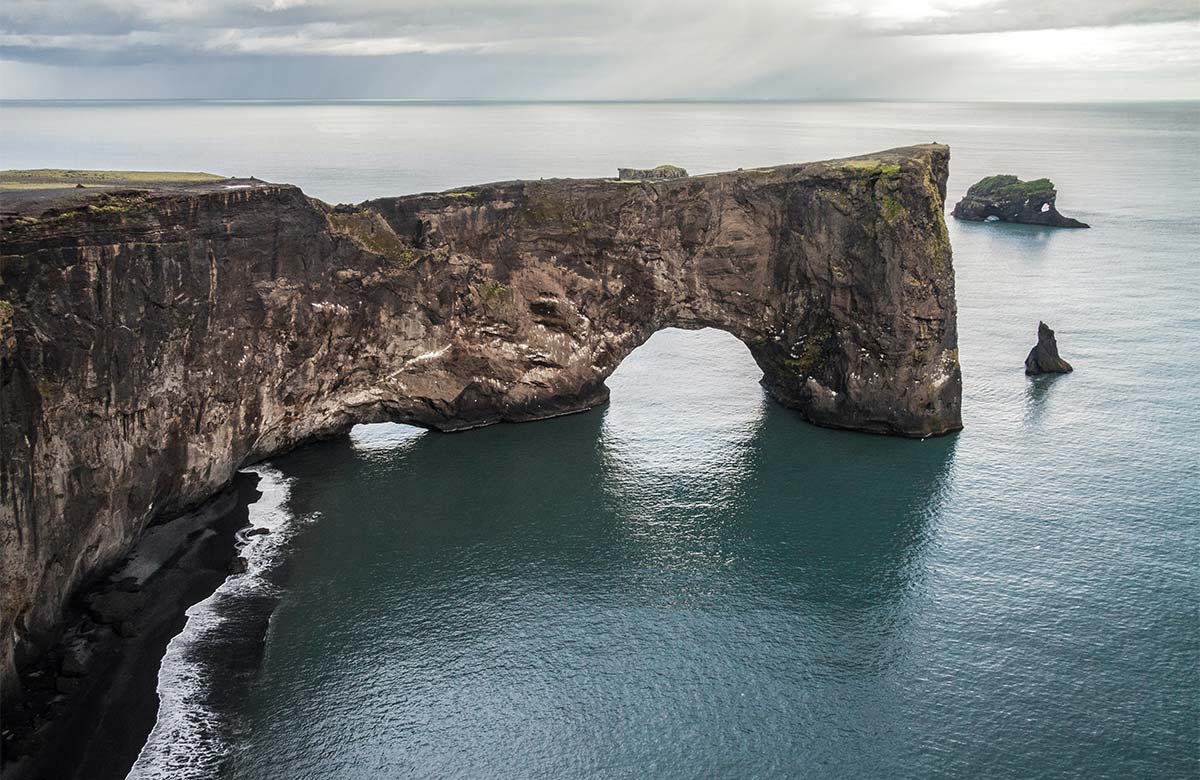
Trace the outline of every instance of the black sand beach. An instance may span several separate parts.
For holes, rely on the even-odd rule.
[[[159,668],[169,641],[183,629],[188,608],[209,596],[227,577],[236,552],[239,532],[248,524],[248,506],[259,497],[257,475],[240,472],[227,489],[191,513],[149,528],[131,553],[110,575],[84,588],[74,599],[67,616],[62,640],[37,665],[22,672],[25,699],[6,704],[2,717],[4,780],[119,780],[127,775],[155,722],[159,705],[156,689]],[[87,605],[96,594],[124,592],[143,604],[127,622],[97,624],[95,610]]]

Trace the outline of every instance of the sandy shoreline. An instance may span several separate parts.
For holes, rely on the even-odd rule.
[[[248,525],[248,506],[259,497],[257,474],[239,472],[230,486],[194,512],[149,528],[116,571],[77,594],[68,609],[62,641],[21,674],[26,700],[7,704],[3,713],[4,780],[51,778],[58,780],[119,780],[127,775],[155,723],[159,706],[157,687],[159,668],[169,642],[184,628],[187,609],[211,595],[229,575],[230,562],[236,556],[237,532]],[[121,591],[142,604],[127,621],[98,624],[87,599],[94,594]]]

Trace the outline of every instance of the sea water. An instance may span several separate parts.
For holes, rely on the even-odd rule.
[[[871,103],[661,104],[180,103],[5,104],[0,110],[5,166],[198,170],[294,183],[332,203],[513,178],[613,175],[617,166],[682,165],[694,173],[834,157],[935,140],[952,146],[950,204],[981,176],[1000,172],[1055,181],[1061,211],[1094,226],[1080,231],[949,221],[957,278],[965,430],[952,436],[915,442],[814,428],[764,397],[747,349],[726,333],[662,331],[629,357],[612,378],[609,406],[568,418],[444,435],[398,426],[361,426],[347,439],[304,447],[261,468],[263,494],[251,521],[274,529],[250,555],[251,568],[194,609],[160,671],[161,714],[133,777],[342,778],[710,777],[917,778],[1195,778],[1200,770],[1200,114],[1197,104],[1056,105]],[[1050,323],[1075,374],[1029,379],[1021,369],[1041,319]]]

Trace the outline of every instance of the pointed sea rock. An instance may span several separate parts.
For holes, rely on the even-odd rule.
[[[1037,375],[1051,373],[1069,373],[1073,371],[1072,366],[1060,357],[1054,331],[1043,322],[1039,322],[1038,333],[1038,341],[1025,360],[1025,374],[1030,375]]]

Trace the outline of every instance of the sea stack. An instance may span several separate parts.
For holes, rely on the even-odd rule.
[[[1052,182],[1045,178],[1029,181],[1023,181],[1012,175],[996,175],[986,177],[970,187],[964,198],[957,203],[952,213],[955,218],[968,221],[999,221],[1069,228],[1088,228],[1089,224],[1061,215],[1057,210],[1055,204],[1057,193]]]
[[[1073,371],[1072,366],[1060,357],[1058,350],[1054,331],[1043,322],[1039,322],[1038,333],[1038,341],[1025,360],[1025,373],[1030,376],[1051,373],[1069,373]]]

